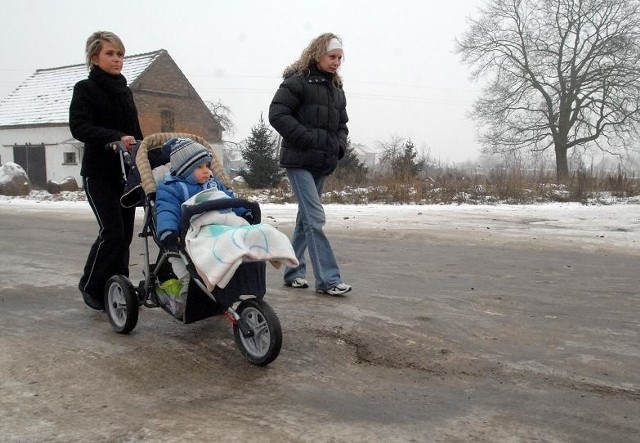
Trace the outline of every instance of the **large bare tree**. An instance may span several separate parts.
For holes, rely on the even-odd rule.
[[[205,104],[209,110],[222,126],[227,133],[233,134],[235,129],[235,125],[231,117],[232,113],[231,109],[226,105],[219,99],[215,102],[209,101],[205,101]]]
[[[462,38],[456,42],[456,50],[472,69],[472,78],[488,80],[471,114],[480,125],[480,141],[485,152],[497,153],[525,149],[541,151],[551,149],[555,151],[557,178],[564,181],[569,175],[567,159],[568,151],[578,146],[595,146],[609,153],[619,155],[638,145],[638,126],[640,119],[640,0],[490,0],[479,11],[479,16],[469,20],[470,26]]]

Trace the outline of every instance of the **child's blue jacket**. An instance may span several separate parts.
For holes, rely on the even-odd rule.
[[[161,239],[164,233],[169,232],[179,233],[180,229],[181,207],[182,203],[194,195],[206,189],[218,189],[231,197],[235,197],[232,191],[226,188],[223,184],[213,177],[203,184],[194,184],[179,176],[168,175],[163,183],[158,186],[156,196],[157,236]],[[247,213],[247,209],[243,208],[235,208],[234,212],[241,217]]]

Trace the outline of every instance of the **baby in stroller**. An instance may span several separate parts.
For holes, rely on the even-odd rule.
[[[170,152],[170,158],[171,172],[158,187],[156,197],[156,212],[157,236],[161,244],[165,249],[177,252],[179,248],[179,239],[182,204],[195,195],[205,190],[220,190],[230,197],[234,197],[233,193],[214,177],[210,168],[212,160],[212,154],[206,147],[189,138],[174,138],[168,140],[161,148],[166,152]],[[181,308],[184,304],[189,286],[190,275],[183,260],[178,256],[168,258],[173,271],[179,282],[179,289],[175,285],[170,289],[177,305],[174,315],[181,317]],[[232,208],[236,215],[244,218],[252,216],[250,210],[244,207]],[[168,296],[162,291],[158,291],[161,296]]]

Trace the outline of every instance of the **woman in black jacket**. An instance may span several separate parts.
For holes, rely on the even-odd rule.
[[[342,80],[338,73],[343,57],[342,40],[334,34],[326,33],[315,38],[303,52],[300,59],[285,69],[282,82],[271,103],[269,111],[269,122],[281,136],[280,165],[286,169],[289,180],[298,203],[298,210],[292,242],[300,266],[293,268],[286,268],[284,275],[285,285],[297,288],[307,288],[305,252],[308,248],[316,282],[315,287],[317,292],[333,295],[343,295],[351,290],[351,286],[342,282],[339,268],[330,244],[323,230],[326,220],[321,198],[325,180],[335,169],[339,161],[346,153],[348,131],[347,126],[346,98],[342,86]]]
[[[143,138],[133,97],[122,71],[125,48],[118,36],[110,32],[98,31],[89,37],[86,44],[87,64],[90,70],[88,78],[79,82],[75,85],[70,106],[69,121],[71,133],[78,140],[84,142],[84,149],[81,171],[85,193],[98,222],[99,230],[97,238],[91,247],[79,286],[86,304],[96,310],[104,309],[104,288],[109,277],[116,274],[128,276],[129,248],[132,239],[136,207],[126,209],[119,204],[124,188],[119,156],[116,152],[105,148],[108,143],[121,140],[129,150]]]

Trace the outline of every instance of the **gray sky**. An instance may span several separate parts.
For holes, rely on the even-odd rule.
[[[237,131],[224,137],[237,142],[247,137],[262,113],[266,121],[269,103],[280,81],[284,67],[295,60],[311,39],[323,32],[335,32],[344,39],[345,59],[341,72],[345,80],[351,142],[373,146],[394,136],[411,138],[418,149],[429,149],[431,157],[446,162],[459,162],[479,156],[475,124],[465,117],[479,91],[479,86],[468,79],[469,70],[453,52],[454,40],[466,30],[468,17],[476,13],[483,0],[391,0],[326,0],[319,2],[300,0],[111,0],[107,2],[88,2],[84,0],[0,0],[3,18],[0,33],[0,99],[4,98],[37,69],[84,63],[85,39],[95,30],[111,30],[123,39],[128,55],[166,49],[204,100],[220,100],[231,108]]]

